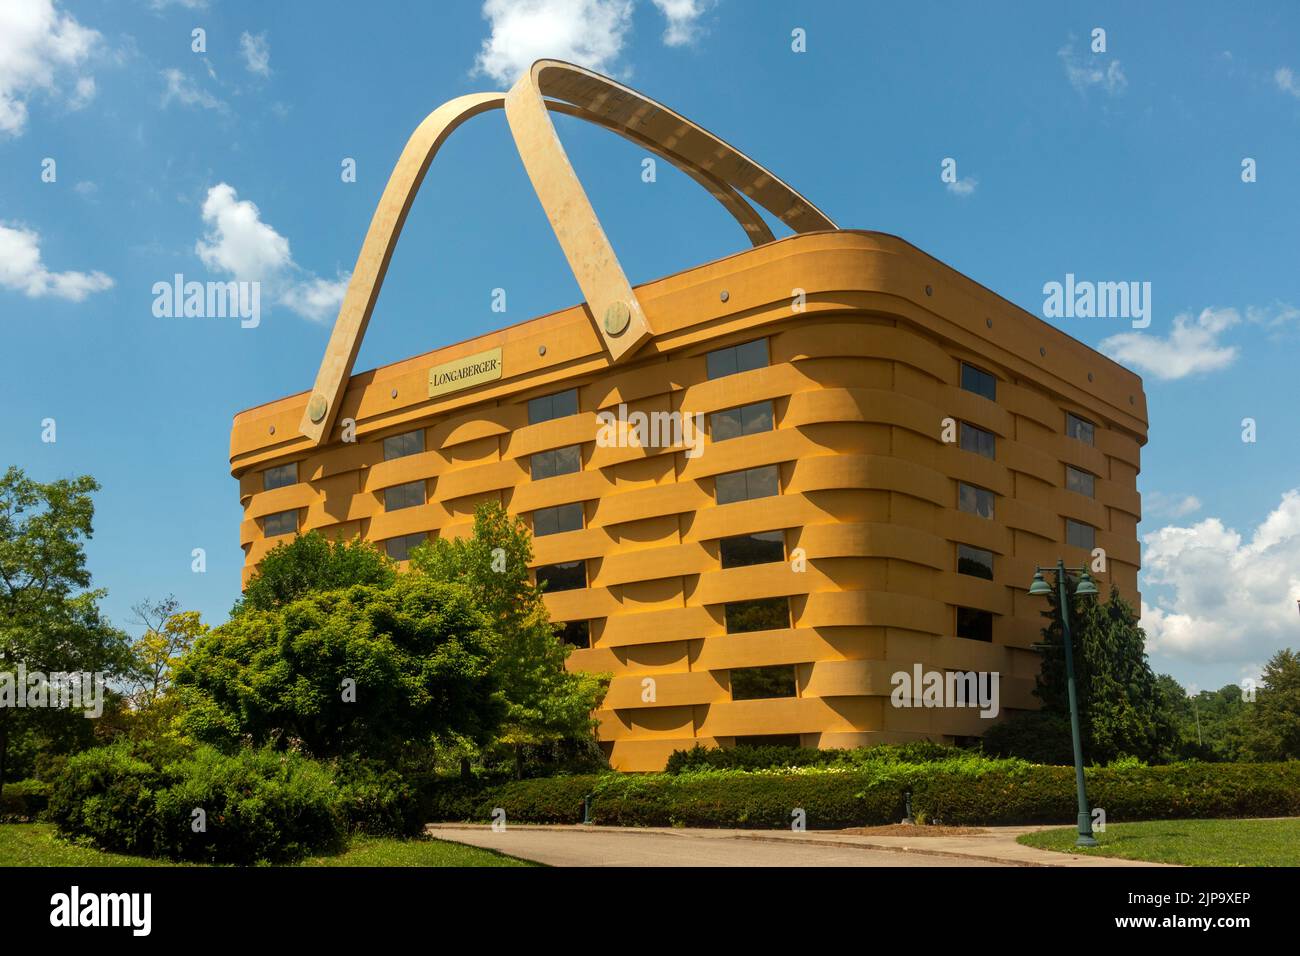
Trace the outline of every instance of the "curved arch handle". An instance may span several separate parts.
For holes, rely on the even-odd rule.
[[[463,95],[437,108],[414,131],[397,162],[370,223],[300,425],[300,432],[319,446],[333,426],[366,329],[404,222],[431,162],[447,136],[469,118],[504,106],[518,151],[613,362],[630,353],[650,335],[652,330],[555,132],[549,111],[561,112],[603,126],[671,161],[707,189],[736,218],[755,246],[772,240],[772,233],[743,196],[749,197],[797,232],[836,228],[833,222],[789,186],[731,146],[658,103],[607,78],[561,61],[539,60],[509,92]]]

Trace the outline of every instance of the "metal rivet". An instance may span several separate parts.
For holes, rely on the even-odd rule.
[[[630,323],[631,314],[628,305],[621,301],[614,301],[607,307],[604,317],[604,325],[607,333],[616,336],[624,332]]]
[[[538,349],[539,356],[544,356],[547,350],[545,345],[541,345]]]
[[[727,302],[729,299],[729,292],[726,290],[722,290],[720,294],[720,300],[723,302]]]
[[[1040,356],[1044,356],[1045,357],[1047,353],[1047,351],[1045,347],[1040,347]]]
[[[398,397],[398,391],[395,387],[391,392],[391,397],[395,399],[396,398]]]
[[[275,425],[271,425],[269,428],[269,434],[274,435],[276,431]]]
[[[328,410],[328,403],[324,396],[317,394],[311,398],[307,409],[310,420],[314,423],[320,423],[324,418]]]
[[[1130,395],[1130,399],[1129,400],[1131,405],[1135,404],[1135,396]]]
[[[1094,380],[1094,374],[1091,372],[1089,372],[1087,377],[1089,382],[1095,381]]]
[[[925,285],[925,294],[928,296],[932,296],[933,292],[931,285]]]
[[[986,319],[986,324],[988,328],[992,328],[993,326],[993,321],[990,317],[990,319]]]

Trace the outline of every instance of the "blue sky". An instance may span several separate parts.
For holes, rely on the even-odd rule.
[[[234,412],[311,385],[344,283],[392,164],[411,130],[436,105],[461,93],[506,88],[521,67],[542,54],[573,60],[623,79],[731,141],[795,185],[842,226],[894,232],[1030,311],[1042,314],[1044,283],[1065,278],[1152,283],[1152,324],[1138,334],[1121,318],[1056,318],[1067,333],[1120,357],[1145,377],[1152,430],[1143,457],[1144,616],[1154,666],[1200,688],[1251,677],[1280,646],[1300,647],[1300,106],[1300,8],[1293,4],[1000,4],[823,2],[809,5],[729,0],[500,0],[427,3],[204,0],[5,0],[0,6],[0,363],[6,409],[0,420],[0,459],[44,480],[90,472],[103,484],[89,561],[114,621],[125,623],[133,603],[170,593],[217,624],[239,592],[239,504],[227,460]],[[519,163],[500,112],[470,122],[447,143],[414,206],[357,365],[365,369],[581,300]],[[560,116],[559,131],[634,283],[745,248],[735,224],[688,180],[661,164],[656,184],[641,182],[641,149]],[[262,324],[244,330],[235,319],[155,318],[151,286],[180,272],[188,279],[262,278]],[[507,289],[508,315],[491,312],[491,289]],[[191,573],[191,549],[206,549],[207,573]],[[941,181],[943,159],[956,159],[957,184]],[[1242,442],[1242,419],[1256,419],[1257,441]],[[57,441],[42,442],[42,420],[53,418]],[[1105,29],[1106,51],[1092,52],[1094,28]],[[194,28],[206,30],[206,51],[192,51]],[[791,50],[794,29],[806,31],[806,52]],[[341,179],[345,158],[356,160],[356,182]],[[1243,159],[1254,159],[1255,182],[1243,182]]]

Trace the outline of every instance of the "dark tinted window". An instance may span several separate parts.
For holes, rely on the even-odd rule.
[[[383,442],[385,460],[391,460],[423,452],[425,448],[425,434],[423,428],[413,431],[385,438]]]
[[[960,447],[964,450],[970,451],[994,460],[996,447],[994,434],[962,421],[960,429]]]
[[[537,453],[531,455],[530,464],[531,478],[535,480],[573,473],[580,471],[581,465],[580,446],[574,445]]]
[[[989,551],[960,544],[958,548],[958,565],[957,569],[959,573],[993,580],[993,554]]]
[[[1094,445],[1094,438],[1095,426],[1090,422],[1076,416],[1071,413],[1066,414],[1066,433],[1068,437],[1077,439],[1089,445]]]
[[[587,648],[591,647],[589,620],[563,622],[555,626],[555,634],[565,643],[580,648]]]
[[[996,495],[991,491],[959,481],[959,510],[992,520],[995,516],[995,505]]]
[[[958,607],[956,611],[956,637],[987,642],[992,642],[992,614],[987,611],[963,607]]]
[[[298,530],[298,514],[296,509],[267,515],[262,519],[263,531],[264,536],[268,537],[294,533]]]
[[[272,490],[276,488],[283,487],[297,483],[297,462],[271,468],[263,472],[264,484],[264,490]]]
[[[1066,489],[1094,498],[1095,484],[1095,478],[1092,474],[1066,465]]]
[[[724,615],[727,633],[739,633],[788,628],[790,620],[788,598],[778,597],[730,603],[724,606]]]
[[[385,512],[390,512],[425,504],[425,480],[418,480],[384,489]]]
[[[579,529],[583,528],[583,505],[579,503],[569,503],[549,508],[538,509],[533,512],[533,535],[537,537]]]
[[[1095,530],[1093,526],[1075,521],[1071,519],[1066,519],[1066,540],[1069,545],[1091,551],[1095,546]]]
[[[570,389],[565,391],[532,399],[528,403],[529,424],[533,424],[576,414],[578,410],[577,389]]]
[[[981,395],[991,400],[996,400],[996,378],[989,373],[962,362],[961,369],[961,387],[965,390]]]
[[[714,351],[707,354],[706,359],[708,379],[713,379],[769,365],[767,339],[760,339],[750,342]]]
[[[540,566],[535,569],[535,577],[539,584],[545,583],[545,591],[554,592],[582,588],[586,587],[586,570],[584,561],[572,561]]]
[[[409,559],[411,551],[427,540],[427,532],[416,532],[408,535],[387,539],[385,543],[387,555],[392,559],[398,561],[404,561]]]
[[[727,568],[778,562],[784,560],[784,532],[779,530],[722,538],[720,542],[721,566]]]
[[[774,698],[787,698],[796,696],[796,684],[795,669],[793,665],[741,668],[733,668],[730,672],[732,700],[744,700]]]
[[[710,417],[710,435],[714,442],[772,430],[773,426],[773,410],[770,400],[712,413]]]
[[[716,503],[722,504],[755,499],[779,494],[779,468],[775,465],[768,465],[715,476]]]

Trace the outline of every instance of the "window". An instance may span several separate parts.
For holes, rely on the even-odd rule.
[[[267,491],[297,483],[297,463],[292,463],[267,469],[263,473],[264,490]]]
[[[423,429],[418,429],[413,431],[385,438],[383,443],[385,461],[425,452],[425,434]]]
[[[717,442],[743,436],[772,430],[774,417],[771,400],[712,413],[710,417],[710,434],[713,442]]]
[[[1070,413],[1066,413],[1066,432],[1067,436],[1081,441],[1089,445],[1094,445],[1095,425]]]
[[[995,503],[996,495],[991,491],[959,481],[958,486],[959,511],[974,514],[987,519],[993,519],[995,515]]]
[[[532,399],[528,403],[528,414],[529,424],[536,424],[541,422],[577,414],[578,410],[577,388],[553,394]]]
[[[769,364],[767,339],[763,338],[739,345],[721,349],[708,353],[706,357],[707,376],[710,380],[766,366]]]
[[[298,530],[298,510],[294,509],[267,515],[262,520],[263,532],[264,536],[269,537],[294,533]]]
[[[1066,465],[1066,486],[1068,490],[1082,494],[1088,497],[1094,497],[1095,487],[1095,476],[1090,473]]]
[[[554,592],[587,587],[585,561],[572,561],[536,567],[535,572],[536,581],[548,592]]]
[[[555,634],[565,643],[580,648],[587,648],[591,647],[589,620],[563,622],[555,626]]]
[[[784,532],[779,530],[722,538],[720,542],[721,564],[723,568],[729,568],[784,561]]]
[[[992,642],[992,613],[987,611],[963,607],[956,607],[956,636],[961,638],[988,642]]]
[[[788,698],[797,696],[795,670],[793,665],[763,667],[733,668],[730,672],[732,700],[746,700],[776,698]]]
[[[989,373],[963,362],[961,366],[961,385],[962,389],[978,394],[991,400],[996,400],[996,377]]]
[[[533,454],[530,460],[530,475],[533,480],[541,479],[578,472],[581,468],[580,446],[574,445]]]
[[[719,475],[715,476],[715,490],[717,504],[723,504],[756,499],[779,494],[779,468],[775,465],[768,465]]]
[[[1091,551],[1095,546],[1095,528],[1090,525],[1075,521],[1071,519],[1066,519],[1066,541],[1068,545],[1085,549]]]
[[[960,431],[960,447],[964,450],[970,451],[991,459],[995,459],[996,441],[994,434],[962,421]]]
[[[533,535],[537,537],[579,529],[583,528],[583,503],[570,503],[548,508],[538,509],[533,512]]]
[[[790,624],[788,597],[778,597],[730,603],[724,606],[724,615],[727,634],[740,633],[788,628]]]
[[[387,539],[385,543],[387,556],[396,561],[402,561],[409,560],[410,552],[427,540],[427,532],[419,532]]]
[[[425,504],[425,481],[422,479],[390,487],[384,490],[384,497],[385,511],[390,512]]]
[[[964,544],[958,544],[957,573],[993,580],[993,563],[994,557],[991,551],[972,547]]]
[[[739,735],[734,738],[734,747],[782,747],[797,748],[802,747],[801,734],[772,734],[770,735]]]

